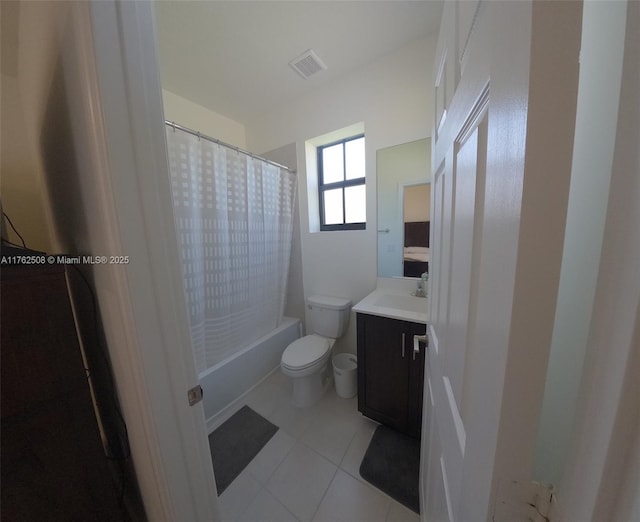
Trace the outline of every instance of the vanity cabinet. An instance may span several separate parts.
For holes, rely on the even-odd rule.
[[[421,427],[424,372],[425,343],[419,342],[419,351],[414,352],[414,335],[425,335],[426,325],[366,314],[357,313],[358,394],[358,410],[367,417],[413,437],[420,437]]]

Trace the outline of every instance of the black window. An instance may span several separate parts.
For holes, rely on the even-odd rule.
[[[318,147],[318,165],[320,220],[320,230],[353,230],[366,228],[366,195],[365,172],[365,135],[358,135]]]

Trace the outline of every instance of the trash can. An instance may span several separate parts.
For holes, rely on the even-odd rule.
[[[336,391],[338,395],[343,398],[350,398],[355,396],[357,392],[357,359],[356,355],[349,353],[341,353],[334,356],[332,361]]]

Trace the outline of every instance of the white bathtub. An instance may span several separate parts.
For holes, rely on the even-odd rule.
[[[209,433],[213,430],[217,423],[217,419],[223,414],[224,410],[238,400],[271,373],[274,369],[279,367],[282,353],[289,344],[301,336],[301,324],[299,319],[284,317],[280,326],[268,334],[257,340],[253,344],[227,359],[199,374],[199,380],[204,393],[203,400],[206,420]]]

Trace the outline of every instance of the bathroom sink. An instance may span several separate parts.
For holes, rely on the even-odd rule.
[[[368,295],[354,306],[352,310],[356,312],[365,314],[411,322],[421,324],[427,324],[427,318],[429,314],[429,298],[416,297],[410,293],[412,290],[412,285],[405,285],[404,291],[398,291],[396,284],[396,288],[389,289],[385,288],[379,288]]]
[[[426,313],[427,305],[427,299],[413,296],[394,294],[382,294],[376,299],[375,304],[377,306],[396,309],[420,314],[422,313]]]

